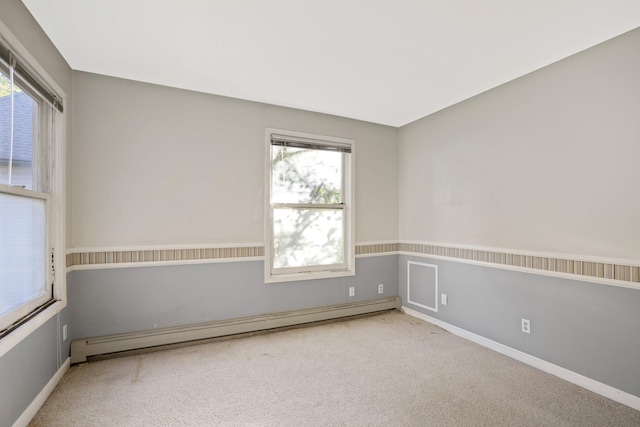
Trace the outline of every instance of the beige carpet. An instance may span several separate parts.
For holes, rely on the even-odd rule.
[[[34,426],[381,426],[640,426],[640,412],[624,406],[460,338],[422,321],[397,312],[390,312],[383,315],[307,328],[89,363],[71,368],[32,422]]]

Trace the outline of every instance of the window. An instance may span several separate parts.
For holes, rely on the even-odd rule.
[[[354,261],[353,190],[354,140],[271,129],[266,130],[267,155],[266,217],[265,282],[275,282],[355,275]]]
[[[57,184],[53,179],[53,160],[60,125],[61,103],[41,85],[8,48],[0,44],[0,337],[6,335],[28,315],[54,301],[54,265],[56,241],[57,207],[54,190]]]

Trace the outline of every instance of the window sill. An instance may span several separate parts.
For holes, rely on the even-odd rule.
[[[276,283],[300,281],[314,280],[319,279],[338,278],[342,277],[355,276],[355,269],[348,269],[350,270],[328,271],[321,271],[305,273],[282,274],[274,275],[269,275],[268,272],[265,276],[265,283]]]
[[[21,326],[0,340],[0,357],[7,353],[40,327],[52,318],[66,307],[66,301],[57,301],[49,307]]]

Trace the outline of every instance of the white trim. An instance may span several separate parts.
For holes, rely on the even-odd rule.
[[[382,252],[366,254],[359,254],[355,255],[356,259],[360,258],[377,257],[384,256],[399,255],[400,253],[401,252],[394,251],[392,252]]]
[[[260,242],[258,243],[230,243],[226,244],[222,243],[200,244],[179,244],[157,245],[143,245],[121,246],[86,247],[74,247],[66,249],[66,254],[70,254],[92,252],[110,252],[133,251],[146,251],[169,250],[180,250],[203,249],[234,248],[259,247],[265,247],[264,242]]]
[[[264,136],[265,140],[264,151],[263,155],[264,163],[263,188],[263,213],[264,226],[263,229],[265,246],[264,255],[263,275],[265,280],[271,276],[271,245],[272,223],[273,219],[270,201],[271,185],[272,172],[270,134],[272,130],[266,127]]]
[[[56,130],[57,134],[54,137],[57,143],[54,148],[55,152],[53,157],[54,161],[51,167],[51,191],[55,196],[53,206],[52,225],[56,238],[54,272],[58,272],[62,273],[66,267],[66,196],[67,192],[66,185],[67,124],[67,113],[59,113],[54,108],[53,113],[61,120]],[[66,274],[54,274],[54,296],[59,300],[63,301],[66,307],[67,295]],[[66,102],[66,98],[63,98],[63,102]]]
[[[442,328],[455,335],[468,340],[543,371],[588,390],[634,409],[640,410],[640,397],[631,394],[572,371],[505,345],[431,317],[411,309],[403,306],[402,311],[408,315],[422,320]]]
[[[449,261],[475,265],[492,268],[521,272],[530,274],[534,274],[552,277],[556,277],[573,280],[593,283],[611,286],[640,290],[640,283],[620,280],[610,279],[578,274],[558,272],[527,267],[511,266],[502,264],[444,256],[425,254],[410,252],[400,251],[399,254],[409,256]]]
[[[429,264],[416,262],[412,261],[407,261],[407,299],[409,303],[437,313],[438,311],[438,266],[433,264]],[[434,299],[435,305],[434,307],[430,307],[411,300],[411,279],[410,269],[411,265],[417,265],[425,267],[432,268],[435,270],[435,294]]]
[[[54,375],[16,421],[14,422],[13,427],[26,427],[36,415],[47,399],[70,367],[70,358],[67,358]]]
[[[265,256],[257,256],[253,257],[214,258],[210,259],[186,260],[149,261],[147,262],[110,263],[77,265],[71,266],[66,268],[66,274],[78,270],[90,270],[101,269],[124,268],[143,267],[158,266],[180,265],[189,264],[201,264],[252,261],[264,261]],[[360,258],[390,256],[400,254],[397,252],[386,252],[382,253],[377,253],[356,255],[355,259]],[[346,273],[328,277],[339,277],[348,276]],[[276,282],[283,282],[288,280],[279,280]],[[314,276],[319,279],[322,277]],[[291,279],[292,281],[300,278]]]
[[[40,313],[1,339],[0,340],[0,358],[28,336],[52,318],[63,309],[66,307],[66,300],[64,301],[57,301]]]
[[[78,270],[91,270],[102,269],[125,268],[144,267],[167,266],[193,264],[203,264],[224,263],[250,261],[263,261],[265,256],[256,256],[254,257],[217,258],[208,259],[186,260],[149,261],[143,262],[111,263],[96,264],[76,265],[66,268],[66,273]]]
[[[400,240],[399,244],[411,244],[437,246],[458,249],[472,250],[494,252],[509,254],[540,257],[545,258],[553,258],[577,261],[593,262],[607,264],[615,264],[633,266],[640,266],[640,260],[636,259],[632,259],[612,258],[595,256],[548,252],[503,248],[490,247],[460,244],[445,243],[422,241]]]
[[[311,280],[321,279],[340,278],[344,277],[355,276],[355,265],[353,270],[323,271],[314,271],[305,273],[280,274],[269,277],[265,277],[264,280],[266,284]]]

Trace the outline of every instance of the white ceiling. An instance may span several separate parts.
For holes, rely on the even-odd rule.
[[[22,0],[73,69],[330,114],[394,126],[403,125],[640,26],[640,0],[226,0]]]

